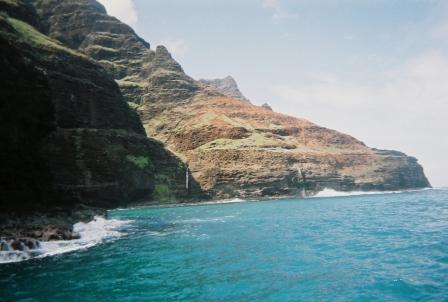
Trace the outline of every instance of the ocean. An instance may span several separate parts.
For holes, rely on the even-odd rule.
[[[448,301],[448,189],[431,189],[413,192],[239,202],[171,207],[123,209],[110,211],[108,221],[100,218],[93,222],[76,226],[83,238],[74,242],[56,242],[44,244],[40,256],[24,261],[0,264],[0,301],[279,301]]]

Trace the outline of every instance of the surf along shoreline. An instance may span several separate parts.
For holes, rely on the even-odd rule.
[[[232,204],[237,203],[258,202],[293,199],[302,200],[309,200],[319,198],[353,197],[367,195],[376,195],[410,193],[424,191],[434,189],[429,188],[393,191],[363,191],[343,192],[325,188],[324,190],[312,196],[307,197],[293,196],[280,196],[260,198],[242,199],[237,198],[208,201],[186,202],[146,202],[136,203],[127,207],[98,211],[94,209],[84,209],[84,211],[90,211],[91,220],[82,219],[73,223],[73,216],[70,220],[71,224],[65,223],[64,227],[71,227],[70,232],[65,238],[57,235],[57,231],[47,228],[47,232],[55,237],[47,237],[40,240],[29,237],[16,237],[4,238],[0,240],[0,264],[19,262],[48,257],[90,248],[98,245],[107,241],[115,240],[127,234],[121,230],[126,226],[133,222],[130,220],[110,219],[108,213],[111,211],[122,211],[147,208],[167,208]],[[45,224],[45,216],[40,222]]]

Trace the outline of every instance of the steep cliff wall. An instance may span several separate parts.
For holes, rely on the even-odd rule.
[[[185,169],[183,163],[159,143],[147,137],[137,114],[123,99],[119,88],[108,72],[92,59],[39,32],[36,28],[44,28],[33,9],[22,1],[0,0],[0,50],[1,54],[0,67],[1,83],[0,138],[2,147],[0,151],[0,201],[1,223],[7,222],[3,215],[14,212],[28,215],[39,212],[67,212],[88,207],[99,208],[111,208],[143,200],[169,201],[188,198],[185,184]],[[195,182],[191,181],[191,190],[195,190]],[[68,224],[72,220],[65,217]]]
[[[103,8],[94,1],[80,0],[33,0],[39,13],[46,20],[45,27],[49,35],[92,57],[106,68],[119,62],[124,73],[113,73],[123,92],[139,113],[148,135],[159,140],[183,159],[189,166],[194,177],[206,193],[215,198],[242,196],[247,197],[292,194],[312,194],[326,187],[342,190],[392,190],[428,187],[429,183],[416,159],[394,151],[383,151],[370,148],[350,136],[318,126],[308,121],[276,113],[268,108],[254,106],[223,90],[219,83],[199,82],[189,78],[164,47],[160,46],[154,51],[122,23],[106,14]],[[83,31],[83,40],[75,44],[72,32]],[[91,50],[106,46],[115,56]],[[113,35],[121,42],[114,44],[101,37]],[[75,20],[89,20],[82,24]],[[103,27],[104,19],[110,27]],[[132,53],[129,57],[124,53]]]
[[[199,86],[196,82],[184,73],[181,66],[175,61],[164,47],[159,47],[155,50],[151,50],[149,44],[135,34],[129,26],[108,15],[102,5],[93,0],[31,0],[42,19],[44,31],[51,37],[57,39],[68,46],[81,52],[94,59],[113,75],[121,89],[126,101],[140,104],[143,97],[153,100],[162,100],[174,96],[180,99],[186,99],[192,96]]]
[[[148,135],[161,141],[188,163],[193,175],[205,191],[214,197],[255,196],[313,193],[326,187],[342,190],[390,190],[427,187],[429,183],[416,159],[394,151],[383,151],[370,148],[350,136],[315,125],[305,120],[287,116],[240,101],[238,97],[222,91],[221,86],[195,81],[186,75],[181,67],[161,45],[154,51],[122,23],[106,14],[103,8],[94,1],[81,0],[53,1],[33,0],[37,8],[46,21],[45,28],[50,36],[66,41],[74,28],[84,28],[84,39],[78,43],[72,38],[67,44],[92,57],[105,67],[120,61],[124,73],[113,73],[128,101],[132,101],[140,115]],[[119,40],[130,42],[114,44],[100,38],[117,32],[121,35]],[[109,48],[117,57],[91,52],[100,46]],[[88,26],[80,25],[75,19],[88,20]],[[104,22],[115,25],[104,28]],[[131,53],[130,58],[124,53]]]

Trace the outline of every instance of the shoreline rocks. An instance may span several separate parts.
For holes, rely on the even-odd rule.
[[[12,238],[10,239],[0,239],[0,251],[11,251],[15,250],[20,251],[26,251],[40,249],[41,245],[39,241],[33,238]]]
[[[41,210],[37,211],[2,211],[0,214],[0,250],[4,251],[13,250],[22,251],[35,249],[40,247],[39,241],[54,241],[79,239],[80,237],[73,229],[73,225],[79,222],[88,222],[93,220],[95,216],[106,216],[106,210],[91,208],[83,208],[85,209],[63,210],[56,210],[45,212]]]

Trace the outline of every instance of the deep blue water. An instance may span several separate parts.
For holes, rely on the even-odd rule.
[[[85,250],[17,263],[0,265],[0,301],[324,301],[448,301],[448,190],[430,190],[410,193],[305,199],[297,199],[169,208],[150,208],[114,211],[110,213],[111,218],[134,220],[124,230],[127,235]]]

